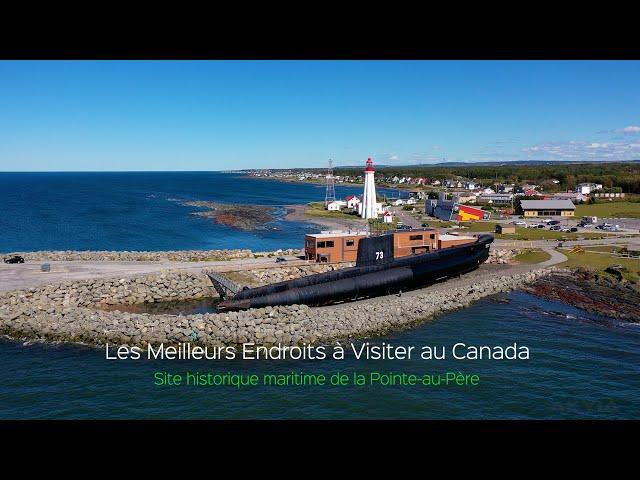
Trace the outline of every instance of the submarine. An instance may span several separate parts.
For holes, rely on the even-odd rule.
[[[282,305],[305,304],[311,306],[319,306],[380,295],[387,295],[427,285],[452,276],[456,276],[473,270],[488,259],[490,245],[494,239],[492,235],[481,234],[470,237],[458,237],[448,242],[454,245],[445,246],[435,230],[429,230],[430,243],[425,247],[401,248],[404,238],[423,237],[415,234],[416,230],[405,231],[395,231],[358,239],[356,266],[253,288],[245,288],[217,305],[218,311],[248,309]]]

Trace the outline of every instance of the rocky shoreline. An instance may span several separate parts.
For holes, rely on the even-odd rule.
[[[204,345],[228,345],[250,342],[266,345],[293,345],[329,342],[342,339],[379,335],[416,324],[448,311],[464,308],[480,298],[517,289],[551,273],[554,269],[541,269],[510,275],[496,276],[458,287],[455,279],[450,280],[451,288],[444,291],[431,291],[427,288],[414,292],[410,295],[378,297],[364,302],[352,302],[330,307],[313,308],[303,305],[269,307],[244,311],[177,316],[162,314],[136,314],[98,308],[101,303],[111,305],[197,298],[217,295],[203,273],[172,272],[121,279],[102,279],[58,284],[0,294],[0,334],[27,340],[74,342],[101,345],[108,343],[144,346],[148,344],[192,342]],[[303,271],[297,275],[312,273]]]
[[[225,204],[209,201],[189,201],[182,204],[203,209],[203,211],[193,212],[192,215],[204,217],[212,219],[215,223],[226,226],[245,231],[252,231],[262,229],[267,229],[267,224],[275,219],[276,209],[268,206],[261,206],[257,209],[255,205],[231,204]]]
[[[525,291],[542,298],[559,301],[598,315],[635,323],[640,323],[640,284],[630,282],[615,274],[599,273],[579,268],[571,270],[557,270],[553,274],[540,279],[524,288]]]

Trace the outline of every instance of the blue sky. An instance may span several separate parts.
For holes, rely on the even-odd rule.
[[[0,61],[0,171],[157,170],[223,170],[245,168],[323,167],[330,157],[339,165],[361,164],[370,155],[379,163],[402,165],[445,161],[570,160],[640,159],[640,62],[634,61],[253,61]]]

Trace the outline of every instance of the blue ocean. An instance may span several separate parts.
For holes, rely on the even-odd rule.
[[[326,189],[322,185],[280,182],[230,173],[210,172],[129,172],[125,173],[0,173],[0,233],[0,252],[50,250],[157,250],[247,248],[256,251],[275,250],[281,248],[301,248],[305,232],[318,230],[317,226],[282,220],[285,205],[324,201]],[[281,207],[270,229],[247,232],[217,224],[208,219],[192,215],[199,208],[183,205],[188,201],[210,201],[251,205]],[[361,193],[362,187],[336,186],[336,198]],[[382,193],[397,197],[401,192],[382,189]]]
[[[357,361],[352,355],[343,360],[303,361],[106,361],[104,350],[80,345],[53,345],[0,339],[0,419],[175,419],[640,419],[640,326],[606,319],[559,303],[543,300],[519,291],[479,301],[466,310],[448,313],[411,329],[376,338],[371,342],[410,346],[467,344],[472,345],[526,345],[530,350],[530,360],[461,360]],[[198,200],[276,206],[324,200],[324,187],[249,178],[229,173],[186,172],[182,173],[0,173],[0,252],[54,249],[103,250],[162,250],[218,248],[247,248],[262,250],[300,246],[303,233],[317,227],[275,219],[277,230],[240,232],[189,214],[195,209],[182,205],[183,201]],[[376,371],[384,373],[444,374],[450,372],[479,375],[478,386],[260,387],[155,387],[154,372],[183,373],[187,371],[206,373],[365,373]],[[336,187],[337,197],[359,192],[359,188]]]

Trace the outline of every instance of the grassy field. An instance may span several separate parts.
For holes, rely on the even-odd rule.
[[[575,217],[579,218],[583,216],[594,216],[606,218],[640,218],[640,202],[612,201],[600,200],[598,203],[590,205],[576,205]]]
[[[607,238],[606,234],[586,232],[588,233],[549,231],[551,230],[546,229],[530,228],[516,227],[516,234],[495,234],[496,238],[504,239],[523,240],[544,240],[548,239],[555,240],[574,240],[578,238],[593,239],[598,239]]]
[[[550,259],[551,257],[547,252],[537,249],[526,249],[514,257],[516,261],[522,264],[535,264],[543,262]]]
[[[497,223],[493,222],[461,222],[461,226],[469,227],[462,230],[470,232],[494,232],[496,227]]]
[[[593,270],[602,271],[612,265],[621,265],[628,269],[628,273],[624,275],[628,280],[636,282],[640,279],[640,259],[635,259],[615,257],[607,255],[586,252],[582,253],[571,253],[570,250],[560,249],[560,251],[568,257],[568,260],[558,266],[565,267],[581,267]]]

